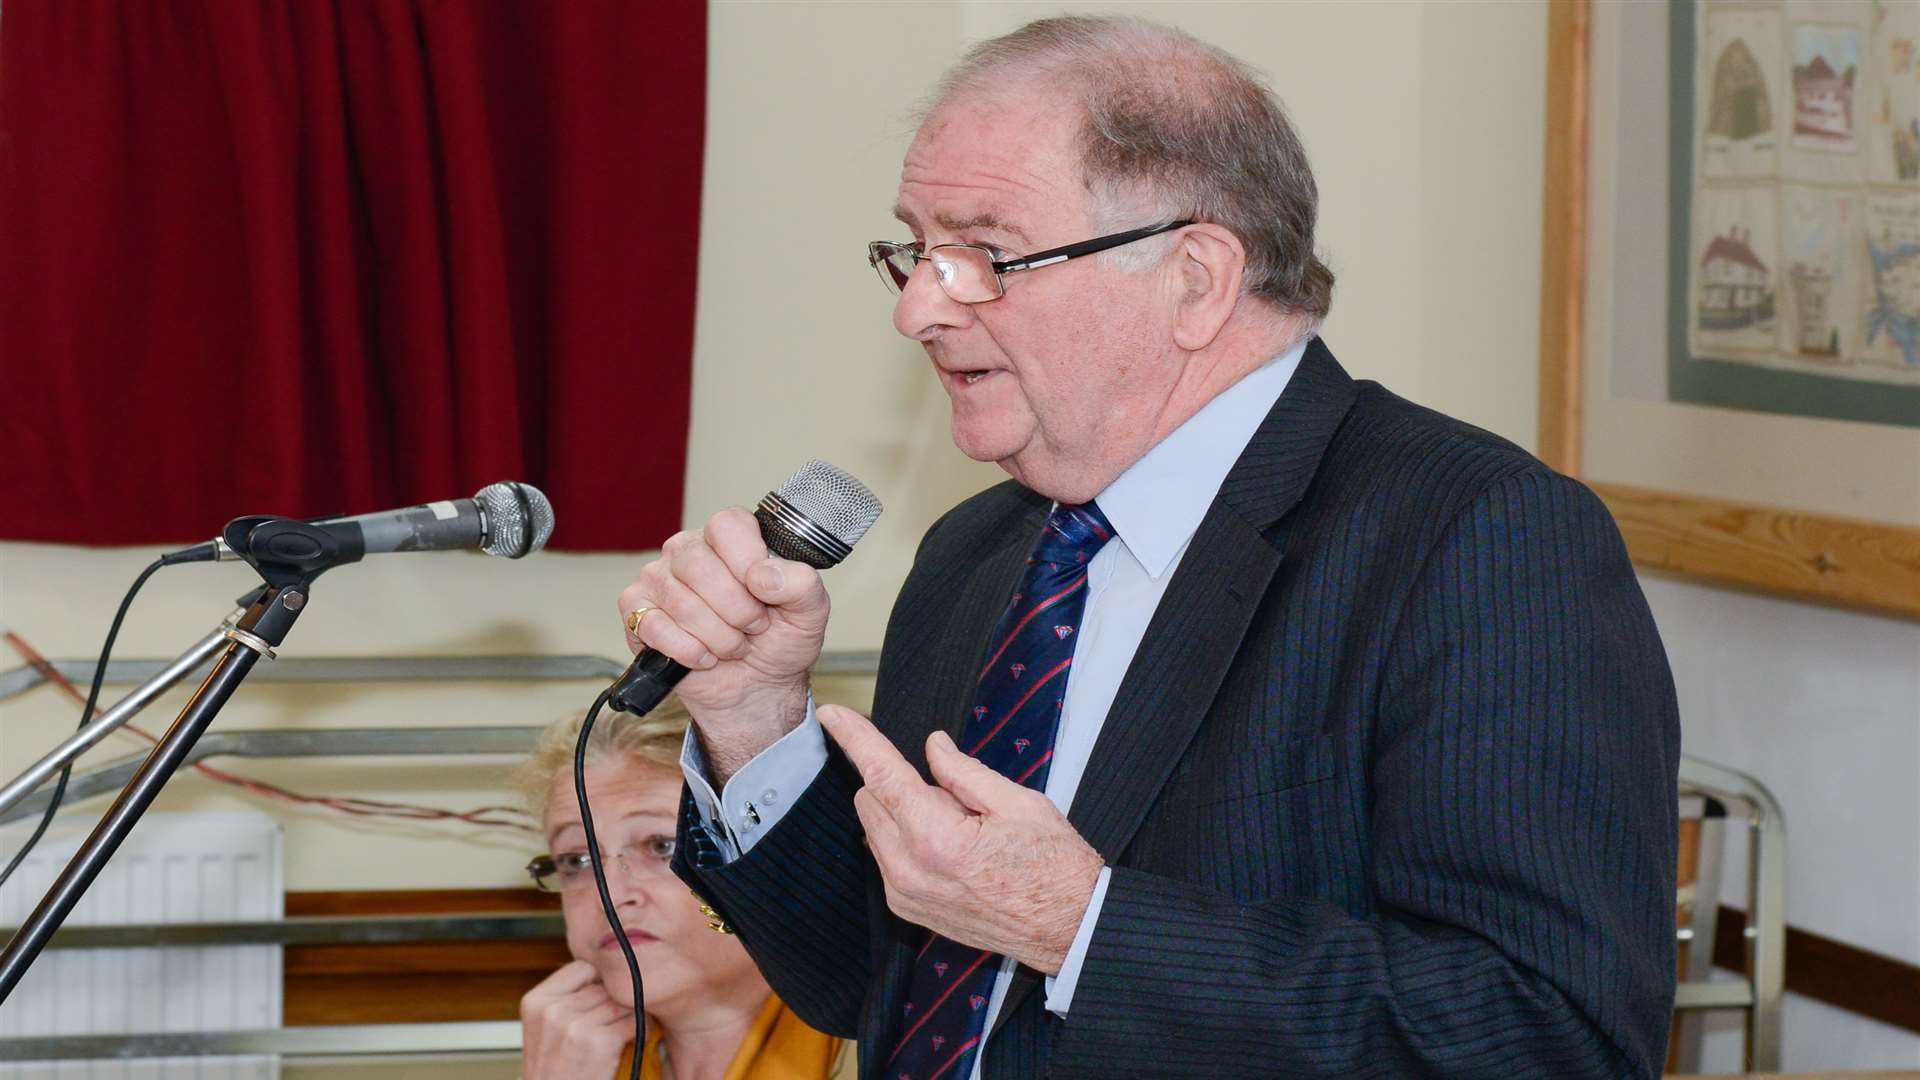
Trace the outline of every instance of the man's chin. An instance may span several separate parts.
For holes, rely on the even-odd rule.
[[[954,444],[963,454],[975,461],[998,464],[1017,477],[1012,460],[1025,447],[1025,440],[1013,437],[1007,432],[980,431],[962,423],[956,418],[950,430]]]
[[[1045,457],[1029,453],[1031,436],[1010,437],[1008,433],[971,431],[956,423],[952,432],[956,447],[964,454],[975,461],[996,464],[1015,480],[1031,489],[1056,498],[1060,496],[1048,490],[1053,479]]]

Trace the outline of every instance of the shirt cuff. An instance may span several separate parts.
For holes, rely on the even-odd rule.
[[[1056,1016],[1065,1017],[1068,1013],[1077,984],[1111,877],[1111,867],[1102,867],[1073,942],[1058,974],[1045,978],[1045,1008]]]
[[[725,861],[731,862],[743,855],[782,818],[794,799],[805,791],[828,760],[824,730],[816,719],[814,699],[809,691],[805,716],[801,724],[743,765],[716,796],[710,778],[710,770],[695,730],[689,725],[682,747],[681,766],[700,824],[713,839]]]

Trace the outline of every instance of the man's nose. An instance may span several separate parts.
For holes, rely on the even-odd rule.
[[[922,342],[933,340],[946,330],[970,325],[973,318],[972,306],[953,300],[937,281],[938,268],[930,261],[922,260],[915,267],[897,298],[893,314],[893,324],[900,335]]]

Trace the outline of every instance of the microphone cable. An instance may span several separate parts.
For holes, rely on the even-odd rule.
[[[598,716],[615,689],[614,685],[601,692],[584,718],[576,747],[573,771],[578,805],[581,813],[588,855],[604,913],[627,964],[632,980],[635,1027],[634,1050],[629,1080],[640,1080],[646,1033],[642,974],[633,949],[611,896],[587,795],[584,769],[589,738]]]
[[[762,499],[754,513],[769,553],[825,570],[843,561],[882,512],[880,501],[858,478],[816,458],[802,465],[785,483]],[[662,701],[689,670],[651,647],[640,650],[627,670],[599,695],[583,721],[574,760],[576,794],[587,839],[589,857],[605,915],[626,960],[632,977],[635,1019],[635,1051],[629,1080],[639,1080],[646,1028],[642,979],[639,965],[610,894],[586,792],[584,765],[589,736],[600,711],[610,704],[619,711],[642,716]]]
[[[163,567],[190,560],[178,557],[179,553],[161,556],[146,567],[136,578],[123,598],[114,617],[97,661],[86,702],[81,714],[79,728],[83,729],[92,721],[103,684],[105,670],[118,633],[136,595],[151,576]],[[63,799],[74,763],[70,761],[62,768],[48,804],[35,829],[4,870],[0,870],[0,887],[5,884],[45,834]]]

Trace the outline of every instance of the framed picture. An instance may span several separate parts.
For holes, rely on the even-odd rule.
[[[1610,505],[1637,564],[1714,581],[1920,618],[1920,6],[1861,0],[1678,0],[1666,5],[1561,1],[1551,8],[1542,315],[1540,454],[1552,465],[1589,483]]]

